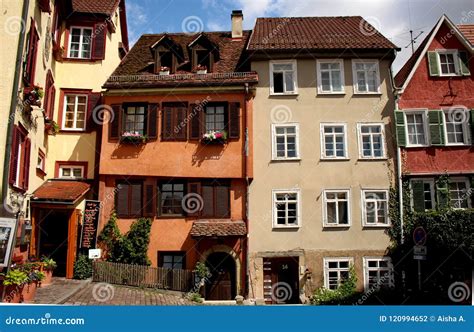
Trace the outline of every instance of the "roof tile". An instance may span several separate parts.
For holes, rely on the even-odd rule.
[[[205,220],[198,220],[194,222],[190,234],[194,237],[215,237],[238,236],[244,236],[247,234],[247,230],[245,222],[241,220],[237,221],[233,221],[227,220],[222,221],[212,220],[213,221]]]
[[[90,188],[92,186],[86,182],[76,181],[48,180],[48,181],[42,184],[33,194],[33,201],[58,201],[71,203],[82,197]]]
[[[109,15],[113,14],[119,4],[120,0],[72,0],[72,8],[74,12],[86,13],[101,14]]]

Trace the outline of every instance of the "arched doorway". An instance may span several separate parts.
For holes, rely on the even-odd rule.
[[[234,259],[230,254],[223,252],[215,252],[210,254],[209,254],[205,262],[210,271],[210,276],[206,282],[205,295],[206,300],[231,300],[235,299],[236,293],[236,263]]]

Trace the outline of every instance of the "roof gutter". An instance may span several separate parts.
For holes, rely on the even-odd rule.
[[[12,136],[13,132],[15,115],[18,102],[17,98],[21,69],[22,58],[26,32],[26,23],[28,16],[29,0],[25,0],[23,3],[22,13],[21,28],[17,49],[17,53],[15,65],[15,71],[13,79],[13,87],[11,95],[11,100],[8,121],[6,143],[4,160],[3,175],[2,190],[1,197],[3,203],[8,193],[9,184],[10,162],[10,156],[12,148]]]

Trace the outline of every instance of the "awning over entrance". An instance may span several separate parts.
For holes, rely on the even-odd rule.
[[[74,204],[86,194],[90,190],[91,185],[85,182],[79,181],[50,180],[49,180],[48,180],[35,191],[31,200],[32,203],[41,203],[64,204]]]
[[[247,234],[247,230],[245,222],[241,220],[236,221],[224,220],[226,221],[202,220],[193,221],[193,225],[190,234],[194,237],[227,237],[244,236]]]

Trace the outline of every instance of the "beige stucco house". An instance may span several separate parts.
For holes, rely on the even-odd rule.
[[[358,289],[370,287],[378,282],[388,284],[393,283],[390,259],[385,256],[389,241],[386,231],[390,226],[388,211],[389,190],[394,184],[392,130],[393,101],[390,70],[396,47],[360,17],[311,17],[307,18],[272,18],[258,19],[248,46],[252,70],[258,73],[259,81],[254,102],[253,179],[249,191],[249,265],[250,297],[268,303],[304,303],[317,287],[337,288],[353,266],[358,278]]]

